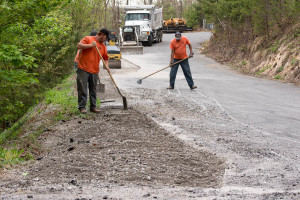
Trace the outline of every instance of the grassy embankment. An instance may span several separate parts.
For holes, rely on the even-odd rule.
[[[65,79],[62,83],[45,93],[43,101],[37,105],[29,109],[27,113],[16,123],[10,128],[4,131],[0,136],[0,168],[10,168],[17,164],[19,164],[23,161],[32,160],[42,152],[43,150],[37,139],[42,134],[47,131],[51,130],[51,126],[62,120],[67,120],[76,116],[87,117],[94,114],[91,114],[83,116],[78,112],[77,105],[77,99],[75,78],[74,74]],[[100,100],[97,100],[97,106],[100,106]]]

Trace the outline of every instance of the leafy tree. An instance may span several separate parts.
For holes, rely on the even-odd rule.
[[[282,1],[274,0],[197,0],[196,7],[199,12],[197,14],[199,18],[205,17],[207,19],[211,19],[214,23],[217,30],[216,31],[222,34],[229,34],[232,32],[247,32],[246,37],[253,38],[257,35],[266,35],[272,37],[284,31],[287,26],[297,22],[299,19],[300,12],[299,5],[300,4],[298,0],[280,0]],[[193,15],[192,19],[196,17]]]
[[[187,6],[184,11],[184,16],[183,16],[187,21],[187,26],[196,28],[195,27],[201,24],[202,27],[202,21],[204,18],[204,14],[201,7],[197,4],[192,4],[188,6]]]
[[[42,98],[45,91],[54,86],[73,70],[73,60],[77,50],[76,45],[83,36],[88,34],[92,30],[98,30],[105,24],[105,20],[103,16],[112,17],[115,13],[110,13],[109,0],[33,0],[0,0],[0,85],[0,112],[4,114],[0,118],[0,131],[11,125],[23,115],[30,106],[34,104]],[[107,23],[112,23],[117,20],[107,20]]]
[[[0,112],[3,114],[0,116],[0,120],[2,123],[3,128],[5,129],[6,123],[10,123],[21,116],[28,109],[24,106],[24,102],[30,95],[29,90],[31,86],[38,83],[38,79],[34,76],[38,74],[27,72],[24,68],[30,69],[37,66],[34,63],[35,59],[30,56],[26,56],[22,55],[21,49],[14,45],[2,45],[0,49],[0,63],[2,64],[0,70]]]
[[[72,22],[68,11],[65,6],[69,3],[60,0],[44,1],[28,1],[30,0],[22,1],[17,0],[13,1],[0,1],[0,32],[1,36],[0,41],[0,67],[0,97],[1,103],[0,112],[5,114],[0,116],[0,121],[2,129],[16,121],[33,104],[46,88],[55,85],[55,83],[71,70],[66,70],[65,59],[70,53],[76,50],[71,50],[70,41],[74,39],[70,37],[72,29]]]

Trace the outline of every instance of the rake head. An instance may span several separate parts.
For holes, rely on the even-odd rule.
[[[142,79],[140,79],[136,82],[139,84],[143,83],[142,82]]]

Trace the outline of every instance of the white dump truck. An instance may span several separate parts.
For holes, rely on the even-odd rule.
[[[124,9],[126,13],[124,26],[122,30],[121,36],[125,46],[134,46],[132,41],[140,42],[144,45],[152,46],[153,42],[161,42],[163,35],[162,28],[163,30],[163,25],[162,8],[158,8],[157,6],[153,5],[137,5],[135,6],[125,6]]]

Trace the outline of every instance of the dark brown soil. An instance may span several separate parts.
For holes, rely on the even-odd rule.
[[[193,148],[173,136],[140,113],[133,110],[112,109],[106,108],[99,114],[91,114],[85,117],[80,117],[67,121],[62,121],[47,131],[43,133],[40,139],[44,149],[44,154],[33,163],[15,170],[2,174],[0,184],[0,193],[5,194],[22,190],[26,190],[35,193],[46,193],[50,191],[45,191],[38,186],[47,186],[51,187],[62,184],[81,186],[89,186],[96,182],[110,184],[132,184],[154,186],[186,186],[207,188],[208,187],[220,187],[225,168],[223,161],[208,152],[200,151]],[[64,187],[58,189],[64,191]]]

